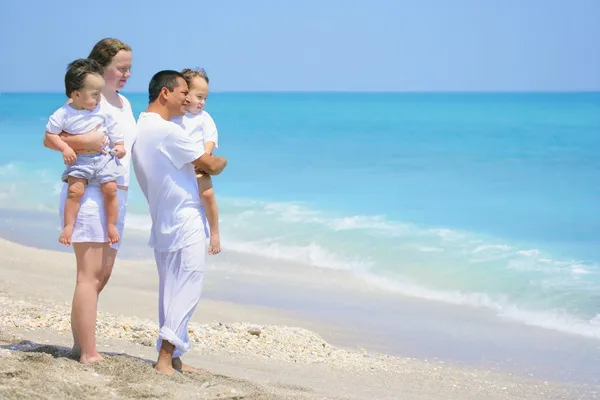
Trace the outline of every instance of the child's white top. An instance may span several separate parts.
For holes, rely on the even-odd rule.
[[[215,149],[218,148],[218,131],[215,123],[209,113],[204,110],[197,114],[186,113],[183,117],[175,117],[172,121],[183,127],[185,131],[194,141],[202,143],[203,145],[210,141],[215,142]]]
[[[98,126],[98,130],[105,132],[113,144],[124,141],[124,136],[120,129],[117,129],[117,124],[115,119],[108,113],[104,112],[102,102],[93,110],[76,110],[67,103],[53,113],[50,117],[46,127],[46,131],[52,134],[59,134],[63,131],[75,135],[88,133]]]

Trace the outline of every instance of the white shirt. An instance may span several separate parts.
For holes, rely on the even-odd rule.
[[[120,161],[125,170],[125,174],[117,179],[117,185],[129,186],[130,176],[130,170],[132,151],[132,147],[137,137],[138,129],[131,105],[127,98],[120,94],[119,95],[119,96],[123,105],[121,108],[111,105],[103,96],[101,101],[102,111],[111,116],[116,122],[119,130],[124,137],[124,142],[126,153],[124,157]]]
[[[192,162],[204,154],[203,145],[191,139],[178,124],[164,120],[159,114],[142,112],[138,120],[138,136],[134,145],[132,159],[137,180],[148,202],[152,223],[149,245],[159,252],[172,252],[206,239],[207,230],[194,169]]]
[[[215,143],[215,149],[218,148],[218,131],[215,123],[209,113],[204,110],[197,114],[186,113],[183,117],[175,117],[172,121],[180,125],[193,140],[199,142],[203,145],[207,142],[211,141]]]
[[[75,109],[69,104],[65,104],[53,113],[50,117],[46,126],[46,131],[52,134],[59,134],[63,131],[75,135],[88,133],[98,126],[98,130],[105,132],[113,144],[119,142],[123,142],[124,138],[115,121],[109,113],[107,115],[101,101],[94,110],[79,110]]]

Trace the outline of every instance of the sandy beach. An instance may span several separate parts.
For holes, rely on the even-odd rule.
[[[597,387],[552,381],[455,365],[441,361],[392,356],[368,352],[353,343],[352,335],[340,327],[310,320],[276,309],[208,299],[202,301],[190,328],[193,347],[186,357],[187,363],[208,370],[201,374],[178,374],[174,377],[163,377],[154,372],[156,326],[156,293],[152,288],[156,281],[154,265],[148,261],[118,260],[113,277],[100,301],[97,332],[99,346],[106,360],[93,366],[82,366],[70,357],[71,339],[69,317],[74,275],[73,255],[67,253],[38,249],[0,240],[0,398],[61,398],[76,399],[99,398],[304,399],[593,399],[600,393]]]

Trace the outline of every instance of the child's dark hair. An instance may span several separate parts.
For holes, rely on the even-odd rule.
[[[77,59],[69,64],[65,77],[65,84],[66,94],[69,98],[73,91],[80,90],[83,88],[86,77],[91,74],[97,74],[101,76],[103,75],[104,71],[103,67],[95,60],[85,58],[87,59]]]

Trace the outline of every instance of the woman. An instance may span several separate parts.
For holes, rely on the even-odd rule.
[[[81,205],[73,231],[72,242],[77,262],[77,280],[72,304],[71,323],[74,341],[73,352],[79,356],[80,362],[86,364],[104,359],[96,350],[95,332],[98,296],[109,280],[120,242],[109,246],[106,229],[106,216],[104,211],[103,196],[98,186],[88,185],[81,200]],[[132,53],[129,46],[117,39],[107,38],[97,42],[88,57],[97,61],[103,66],[105,83],[102,93],[101,107],[117,121],[118,127],[124,134],[127,154],[121,161],[127,173],[118,181],[119,209],[117,227],[122,239],[126,209],[130,170],[131,150],[137,134],[137,128],[130,102],[117,91],[123,88],[131,75]],[[87,134],[74,136],[67,133],[60,134],[64,141],[75,150],[100,150],[106,139],[103,133],[93,131]],[[64,216],[64,205],[67,194],[67,184],[64,184],[60,199],[60,208],[61,224]]]

